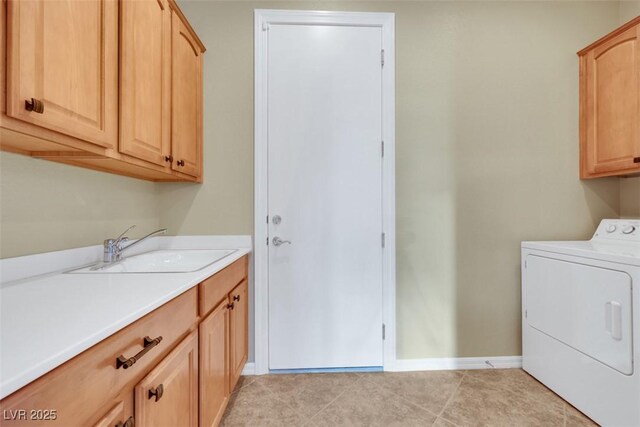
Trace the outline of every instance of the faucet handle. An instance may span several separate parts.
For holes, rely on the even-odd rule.
[[[118,243],[127,241],[128,239],[125,235],[132,229],[136,227],[136,225],[133,225],[128,228],[115,239],[115,243]]]

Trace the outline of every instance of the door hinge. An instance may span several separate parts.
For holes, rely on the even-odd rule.
[[[385,340],[386,338],[386,326],[383,322],[382,327],[382,339]]]
[[[385,233],[382,233],[381,236],[381,240],[382,248],[385,248],[386,238],[386,237]]]
[[[385,52],[383,48],[381,51],[381,66],[384,67],[385,61]]]
[[[528,318],[528,310],[525,310],[525,318]]]
[[[268,225],[269,221],[269,217],[267,214],[266,218],[266,222]]]
[[[381,156],[384,157],[385,150],[384,141],[381,141]]]
[[[265,22],[264,24],[263,22],[262,30],[264,31],[268,31],[269,29],[269,24]]]
[[[266,244],[268,247],[269,243],[269,239],[270,238],[266,237]]]

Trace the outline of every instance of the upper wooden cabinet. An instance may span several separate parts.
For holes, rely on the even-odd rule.
[[[202,125],[202,53],[187,24],[177,14],[173,14],[172,27],[172,150],[174,161],[173,167],[177,170],[196,177],[200,175],[201,167]]]
[[[0,149],[63,163],[155,181],[202,181],[202,72],[204,47],[174,0],[87,0],[34,1],[0,0],[0,90]]]
[[[640,16],[579,52],[580,62],[580,123],[581,145],[581,178],[591,178],[616,175],[630,175],[640,173]]]
[[[28,1],[12,1],[8,2],[7,51],[7,89],[6,112],[11,117],[109,148],[117,145],[118,35],[118,4],[114,1],[32,0]]]
[[[169,164],[171,152],[170,126],[171,122],[171,75],[171,14],[167,0],[140,0],[136,1],[122,1],[121,6],[121,24],[120,28],[121,42],[120,63],[121,67],[120,102],[120,135],[119,148],[122,153],[163,166]]]

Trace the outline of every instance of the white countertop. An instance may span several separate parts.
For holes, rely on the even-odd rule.
[[[251,238],[247,236],[187,236],[181,237],[161,237],[152,239],[154,248],[143,242],[141,250],[168,249],[237,249],[234,253],[198,271],[185,273],[169,273],[65,274],[64,271],[87,264],[87,259],[97,262],[102,247],[90,247],[10,259],[0,261],[0,272],[3,282],[0,286],[0,400],[130,324],[206,279],[251,251]],[[26,266],[31,274],[40,274],[35,277],[24,277]]]

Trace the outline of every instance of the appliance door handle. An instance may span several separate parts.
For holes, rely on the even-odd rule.
[[[618,341],[622,340],[622,307],[620,303],[616,301],[610,301],[605,304],[605,330],[610,334],[613,339]]]

